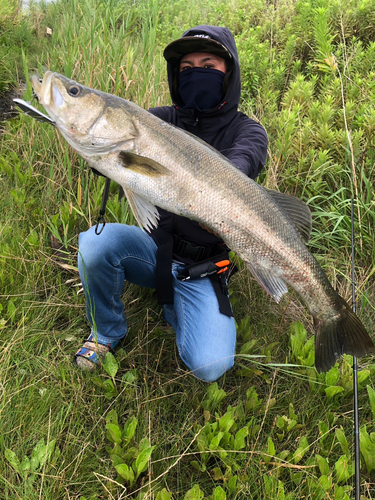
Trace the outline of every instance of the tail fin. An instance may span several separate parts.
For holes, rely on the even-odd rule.
[[[344,353],[359,357],[375,352],[375,348],[374,344],[362,323],[349,306],[339,295],[339,314],[326,321],[321,321],[314,317],[315,337],[315,365],[318,372],[326,372],[333,366],[338,358]]]

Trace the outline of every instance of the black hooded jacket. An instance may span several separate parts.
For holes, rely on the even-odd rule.
[[[262,126],[243,113],[238,111],[241,89],[240,72],[237,49],[233,35],[228,28],[202,25],[186,31],[182,36],[206,35],[219,42],[227,48],[233,58],[230,78],[227,90],[222,102],[214,108],[200,112],[193,109],[182,109],[178,93],[175,89],[179,71],[179,65],[174,66],[167,62],[168,81],[173,105],[149,109],[149,112],[170,123],[199,137],[218,150],[248,177],[255,179],[262,169],[266,160],[268,139],[265,131]],[[223,241],[201,227],[197,222],[171,213],[159,208],[160,218],[159,227],[183,239],[200,246],[213,246]]]

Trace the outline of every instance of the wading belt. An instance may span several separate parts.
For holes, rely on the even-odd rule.
[[[156,259],[156,288],[158,303],[162,305],[167,304],[173,304],[172,269],[172,265],[173,255],[183,258],[188,258],[195,261],[192,265],[187,265],[176,278],[181,281],[187,281],[199,279],[209,278],[213,286],[219,305],[219,309],[221,313],[231,317],[233,316],[228,294],[227,281],[231,275],[235,273],[237,269],[234,265],[229,269],[230,263],[227,248],[223,245],[218,245],[214,247],[204,247],[195,245],[167,232],[160,228],[153,230],[153,235],[159,242]]]

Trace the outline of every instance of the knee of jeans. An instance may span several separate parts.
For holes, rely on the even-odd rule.
[[[209,362],[206,359],[205,361],[196,359],[189,367],[195,377],[205,382],[213,382],[219,378],[227,371],[233,367],[234,363],[234,356],[232,355],[222,359]]]
[[[95,233],[95,227],[91,227],[89,230],[79,235],[79,253],[78,257],[79,263],[83,262],[86,269],[95,268],[103,261],[104,247],[103,249],[101,243],[105,239],[100,239]]]

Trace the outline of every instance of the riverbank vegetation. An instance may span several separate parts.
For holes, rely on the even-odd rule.
[[[0,499],[157,499],[347,500],[354,497],[352,357],[346,356],[328,373],[319,375],[314,368],[312,318],[293,292],[278,305],[266,296],[243,266],[231,282],[230,291],[238,328],[236,367],[216,383],[207,385],[191,377],[179,359],[172,330],[164,322],[153,292],[126,286],[123,295],[130,331],[115,359],[108,355],[105,367],[95,374],[80,373],[72,364],[73,355],[88,333],[84,299],[76,267],[77,235],[96,222],[104,185],[52,127],[21,114],[2,124],[0,159],[1,196],[0,201],[0,411],[2,427],[0,438]],[[33,5],[24,13],[15,0],[3,0],[0,21],[0,87],[24,86],[24,100],[33,98],[28,73],[54,70],[89,86],[127,98],[146,108],[169,103],[163,47],[187,28],[200,24],[227,25],[236,36],[242,70],[242,110],[263,124],[270,138],[267,165],[257,182],[302,197],[313,213],[313,231],[310,247],[339,293],[351,302],[351,196],[354,200],[356,255],[357,311],[372,336],[375,317],[375,212],[374,201],[375,161],[375,0],[279,0],[185,0],[58,0],[52,4]],[[359,359],[359,381],[362,500],[375,498],[375,363],[372,357]],[[106,220],[133,223],[126,201],[117,201],[117,187],[112,183]]]

